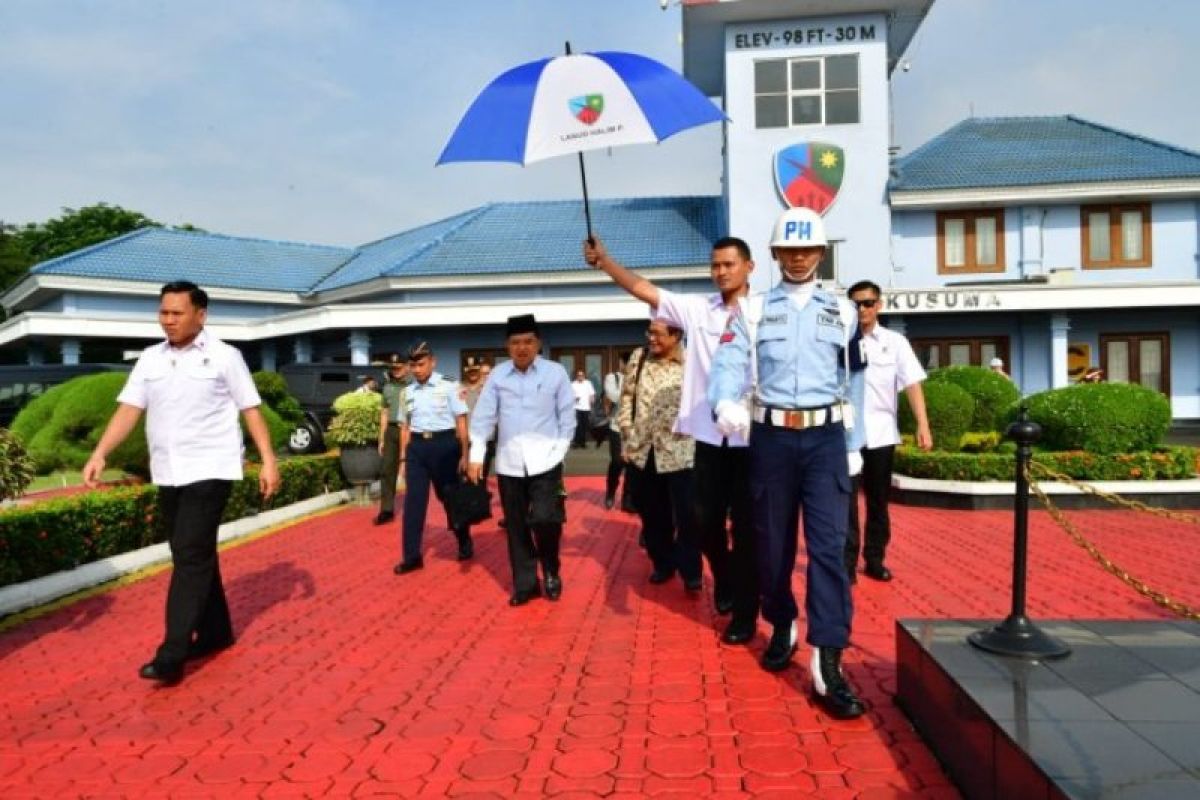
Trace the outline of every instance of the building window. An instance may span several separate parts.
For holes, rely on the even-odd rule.
[[[1151,262],[1151,244],[1150,205],[1146,203],[1081,206],[1082,263],[1084,268],[1109,268],[1148,267]]]
[[[858,54],[810,58],[778,59],[755,62],[755,104],[757,128],[781,128],[814,125],[854,124],[860,121]]]
[[[1169,352],[1170,338],[1168,333],[1140,333],[1136,334],[1100,334],[1101,365],[1106,381],[1114,382],[1136,383],[1170,396],[1170,363]]]
[[[948,366],[987,366],[993,358],[998,357],[1004,362],[1006,371],[1010,370],[1008,337],[999,336],[995,337],[976,337],[910,338],[910,342],[919,360],[927,370]]]
[[[1003,209],[975,211],[947,211],[937,213],[938,267],[939,274],[982,273],[1005,272],[1004,237],[1004,220]]]

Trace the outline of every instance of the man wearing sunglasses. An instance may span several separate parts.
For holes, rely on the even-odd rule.
[[[855,583],[860,547],[865,564],[864,574],[878,581],[890,581],[893,575],[885,564],[886,548],[890,538],[888,502],[895,447],[900,441],[897,423],[897,400],[900,390],[906,394],[917,422],[916,443],[922,450],[930,450],[933,444],[921,384],[926,374],[907,339],[899,333],[889,330],[877,322],[881,306],[881,288],[876,284],[865,279],[854,284],[848,291],[849,298],[855,304],[866,356],[864,418],[865,445],[861,450],[862,472],[852,479],[853,489],[849,506],[849,524],[845,547],[845,563],[850,582]],[[860,530],[857,497],[860,485],[866,498],[865,538]]]

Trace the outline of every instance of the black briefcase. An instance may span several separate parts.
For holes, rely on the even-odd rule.
[[[481,522],[491,517],[491,495],[481,478],[480,484],[463,481],[452,485],[446,489],[446,505],[450,526],[456,529]]]

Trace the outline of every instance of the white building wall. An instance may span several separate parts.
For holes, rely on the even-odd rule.
[[[777,281],[778,272],[770,256],[768,244],[773,222],[787,205],[778,193],[774,173],[774,156],[780,149],[802,142],[824,142],[842,147],[846,157],[843,182],[835,201],[825,215],[828,237],[838,243],[839,281],[843,286],[863,277],[885,283],[890,274],[889,242],[890,218],[887,196],[890,103],[886,62],[887,20],[882,14],[831,17],[798,17],[788,21],[734,24],[727,27],[725,60],[727,125],[726,172],[730,233],[748,241],[759,266],[752,275],[754,288],[761,291]],[[855,53],[859,55],[860,123],[761,129],[755,128],[754,65],[757,60]],[[856,31],[855,41],[838,43],[831,34],[839,29]],[[811,41],[807,31],[825,31],[821,42]],[[861,41],[863,27],[873,30],[873,38]],[[796,45],[796,30],[806,33]]]

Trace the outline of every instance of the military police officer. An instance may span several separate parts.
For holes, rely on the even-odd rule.
[[[395,574],[405,574],[423,568],[422,540],[431,483],[437,497],[445,506],[447,488],[460,480],[459,476],[466,471],[468,450],[467,407],[460,395],[458,383],[435,372],[436,360],[428,343],[421,341],[412,346],[408,353],[411,382],[404,392],[406,408],[402,435],[408,444],[404,454],[406,489],[403,512],[402,561],[394,567]],[[468,525],[453,530],[458,542],[458,561],[473,557],[473,545]]]
[[[851,336],[857,332],[856,315],[848,300],[816,286],[814,277],[827,245],[822,218],[809,208],[790,208],[779,217],[770,244],[783,281],[765,295],[743,299],[717,349],[708,395],[723,433],[749,435],[749,476],[764,618],[773,625],[773,635],[760,663],[769,671],[785,670],[797,647],[796,622],[799,613],[790,583],[797,552],[797,530],[801,509],[807,557],[806,588],[807,642],[813,647],[812,672],[815,696],[828,713],[839,718],[859,717],[865,710],[841,672],[841,655],[849,640],[852,611],[848,579],[843,563],[850,484],[846,428],[852,418],[850,377],[861,383],[861,349]]]

